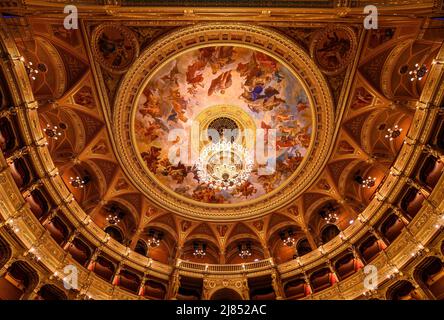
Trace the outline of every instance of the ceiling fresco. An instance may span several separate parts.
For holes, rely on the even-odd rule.
[[[134,127],[135,138],[138,150],[148,169],[163,185],[182,195],[198,201],[210,203],[235,203],[260,197],[275,189],[291,176],[300,164],[310,145],[312,130],[312,111],[309,97],[300,80],[284,65],[269,55],[246,47],[220,46],[210,46],[182,53],[157,70],[142,91],[135,116]],[[169,157],[171,150],[185,150],[174,145],[182,145],[189,150],[194,142],[191,133],[196,125],[200,125],[201,131],[205,131],[205,124],[211,118],[215,130],[223,134],[223,130],[238,130],[241,145],[246,145],[249,139],[245,129],[249,129],[255,138],[259,128],[264,135],[264,141],[256,140],[256,145],[260,144],[267,150],[276,149],[270,155],[265,152],[265,157],[260,157],[256,154],[252,170],[247,180],[229,190],[211,188],[199,177],[192,152],[186,157],[181,157],[179,161],[172,164]],[[200,137],[198,152],[209,142],[205,134]],[[174,129],[182,129],[183,134],[175,136]],[[225,105],[230,114],[224,114],[224,108],[219,107]],[[275,139],[270,132],[274,129],[276,134]],[[222,108],[211,114],[214,108]]]

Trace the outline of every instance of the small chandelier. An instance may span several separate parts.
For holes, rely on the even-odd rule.
[[[119,223],[121,221],[117,214],[109,214],[106,218],[106,219],[110,224],[115,225]]]
[[[207,184],[210,188],[218,190],[231,190],[242,185],[248,179],[253,168],[253,160],[248,151],[248,150],[241,145],[234,142],[228,142],[222,139],[216,143],[212,143],[206,146],[201,152],[196,164],[198,176],[201,182]]]
[[[195,257],[202,258],[206,255],[206,244],[204,243],[196,242],[192,244],[194,245],[193,246],[194,250],[193,254]]]
[[[26,61],[26,59],[22,56],[21,55],[18,59],[24,63],[25,69],[30,80],[34,81],[35,79],[36,81],[36,76],[34,76],[40,72],[36,69],[34,69],[33,63],[30,61]]]
[[[163,236],[163,233],[153,229],[150,229],[148,232],[148,238],[147,240],[148,246],[153,247],[157,247],[159,246]]]
[[[387,129],[388,133],[388,134],[385,135],[385,138],[390,140],[391,141],[400,136],[401,133],[403,129],[399,127],[397,126],[399,125],[396,125],[392,128],[394,129],[390,128]]]
[[[292,247],[295,245],[296,241],[295,236],[294,238],[294,233],[292,229],[281,231],[279,235],[285,246]]]
[[[89,183],[89,178],[90,177],[86,176],[82,178],[78,176],[74,177],[70,177],[70,184],[75,188],[82,188]]]
[[[121,211],[117,206],[113,205],[107,210],[109,213],[107,217],[106,216],[106,221],[111,224],[114,225],[119,224],[123,216]]]
[[[366,188],[371,188],[375,185],[376,177],[370,177],[370,176],[366,179],[362,180],[361,185],[361,187]]]
[[[339,218],[337,213],[336,212],[338,209],[338,207],[333,205],[334,204],[329,203],[320,210],[320,214],[326,222],[328,224],[334,224],[338,219]]]
[[[416,79],[420,81],[426,74],[428,71],[427,65],[423,64],[421,66],[417,63],[416,65],[415,63],[415,69],[410,71],[409,72],[410,77],[411,75],[410,81],[414,81]]]
[[[59,132],[59,127],[57,126],[51,126],[49,123],[48,125],[47,123],[46,128],[43,129],[44,133],[50,138],[55,139],[53,140],[58,140],[58,137],[62,134],[60,130]]]
[[[238,246],[239,256],[243,259],[245,259],[251,256],[252,255],[251,248],[251,243],[247,242],[245,242],[238,244]]]

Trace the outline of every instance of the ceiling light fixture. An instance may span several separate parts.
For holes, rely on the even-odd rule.
[[[388,132],[389,133],[385,135],[386,140],[387,139],[389,139],[389,141],[392,141],[398,137],[399,137],[403,129],[401,128],[397,125],[396,125],[392,128],[394,129],[390,128],[387,129]]]
[[[158,247],[163,237],[163,233],[153,229],[150,229],[148,232],[148,238],[147,240],[148,246],[153,247]]]
[[[243,242],[238,245],[239,255],[242,259],[245,259],[251,256],[252,255],[251,244],[250,242]]]
[[[84,188],[84,186],[88,184],[90,179],[88,178],[90,177],[86,176],[82,178],[78,176],[74,177],[70,177],[70,184],[75,188]]]
[[[51,126],[49,123],[48,125],[47,123],[46,128],[43,129],[44,133],[50,138],[55,139],[53,140],[58,140],[58,137],[62,134],[60,130],[59,132],[59,127],[57,126]]]
[[[201,152],[196,164],[198,176],[201,182],[207,184],[210,188],[218,190],[231,190],[240,186],[247,181],[253,168],[253,160],[247,149],[241,145],[234,142],[228,142],[222,139],[221,141],[207,145]]]
[[[428,69],[426,65],[424,64],[420,65],[417,63],[416,62],[415,67],[413,70],[409,71],[409,75],[411,76],[410,81],[418,80],[420,81],[425,76],[428,71]]]
[[[195,257],[202,258],[206,255],[206,244],[204,243],[198,242],[194,242],[193,245],[194,250],[193,254]]]
[[[294,236],[294,231],[291,229],[287,229],[289,230],[285,230],[279,233],[279,235],[285,246],[292,247],[295,245],[296,241],[295,237]]]
[[[362,181],[361,186],[364,188],[371,188],[375,186],[376,177],[374,177],[368,176],[368,178],[363,180]]]

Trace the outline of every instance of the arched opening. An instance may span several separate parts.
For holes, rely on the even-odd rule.
[[[325,226],[321,232],[321,235],[322,243],[325,243],[324,244],[330,241],[336,237],[340,232],[339,228],[335,225],[331,224],[329,224]]]
[[[312,249],[307,239],[306,238],[302,238],[304,239],[299,240],[296,246],[296,249],[298,256],[303,256],[311,252],[312,250]]]
[[[147,256],[148,250],[148,248],[146,242],[142,240],[138,240],[136,245],[134,251],[144,256]]]
[[[16,148],[17,144],[17,142],[15,138],[15,134],[10,121],[6,118],[4,117],[0,119],[0,149],[4,152],[6,153],[11,151]]]
[[[296,279],[289,281],[284,285],[284,289],[285,295],[288,298],[292,300],[295,299],[295,300],[300,299],[310,294],[310,288],[307,284],[305,280],[306,279],[299,278],[301,279]]]
[[[11,257],[12,253],[10,247],[6,241],[4,241],[0,236],[0,268],[2,267],[8,262]]]
[[[88,261],[91,257],[91,249],[81,240],[77,238],[72,241],[72,243],[68,246],[67,250],[71,255],[73,259],[83,266],[86,266]]]
[[[336,281],[334,278],[334,276],[329,268],[324,268],[322,269],[314,272],[310,277],[310,281],[312,288],[314,292],[318,292],[327,288],[333,285]]]
[[[124,237],[122,232],[118,227],[114,226],[107,226],[104,231],[112,238],[118,242],[123,244],[124,240]]]
[[[0,280],[0,300],[19,300],[24,294],[29,292],[34,287],[37,282],[37,275],[29,265],[21,261],[13,263],[8,269],[6,273]]]
[[[377,255],[383,248],[383,246],[381,242],[374,236],[369,236],[359,247],[359,251],[361,254],[366,263],[368,263],[374,259]]]
[[[67,297],[65,293],[60,289],[52,285],[45,285],[43,286],[42,286],[37,295],[36,300],[67,300]]]
[[[46,198],[40,190],[37,189],[32,191],[30,195],[25,199],[28,204],[29,202],[30,208],[31,210],[36,217],[36,218],[40,220],[45,217],[48,213],[50,209],[50,206]]]
[[[242,300],[242,298],[240,294],[236,291],[232,289],[227,288],[223,288],[223,289],[218,290],[212,294],[210,300],[226,300],[224,301],[231,300]]]
[[[412,283],[410,282],[405,280],[401,280],[391,287],[387,292],[387,298],[391,300],[422,300],[422,298],[415,289]]]
[[[429,156],[424,162],[420,170],[419,175],[419,180],[425,184],[432,189],[435,187],[438,182],[441,175],[444,167],[444,163],[432,156]]]
[[[115,266],[112,262],[107,259],[103,257],[99,256],[96,261],[92,264],[92,269],[96,274],[102,278],[107,281],[111,281],[113,277],[115,270]]]
[[[21,189],[25,188],[30,184],[31,180],[31,172],[24,158],[23,159],[22,157],[15,160],[10,164],[11,174],[18,188]]]
[[[166,294],[166,289],[165,285],[159,282],[152,280],[147,280],[144,285],[142,294],[141,295],[150,299],[154,299],[159,300],[164,299]]]
[[[339,280],[343,280],[354,274],[356,271],[363,267],[363,264],[357,259],[356,259],[352,253],[349,253],[337,260],[334,266],[335,268],[336,273],[339,278]]]
[[[118,277],[117,278],[117,284],[121,287],[135,294],[138,294],[139,289],[141,282],[141,278],[133,272],[126,270],[121,270]]]
[[[51,235],[51,236],[58,244],[62,246],[65,242],[67,239],[69,235],[69,230],[68,228],[62,220],[58,217],[54,217],[50,222],[45,225],[46,229],[48,230]]]
[[[409,218],[413,219],[421,208],[422,204],[425,199],[424,195],[416,189],[414,188],[410,188],[402,199],[401,202],[401,209],[408,214]]]
[[[402,231],[404,227],[404,223],[402,221],[397,215],[393,214],[391,214],[385,220],[382,224],[380,229],[382,234],[389,243],[392,243],[399,235]]]
[[[443,262],[439,258],[435,257],[431,257],[419,266],[419,279],[429,292],[438,300],[444,300],[444,269]]]

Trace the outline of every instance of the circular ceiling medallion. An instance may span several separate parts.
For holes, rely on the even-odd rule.
[[[323,72],[330,75],[334,75],[339,73],[345,69],[353,59],[355,55],[357,47],[357,42],[355,34],[351,28],[343,26],[337,26],[333,27],[329,27],[316,33],[311,43],[310,52],[312,57]]]
[[[303,50],[281,35],[266,29],[238,24],[203,24],[179,30],[159,40],[146,50],[128,71],[119,89],[115,103],[116,145],[119,157],[130,179],[150,199],[163,208],[189,218],[211,220],[236,220],[256,217],[279,209],[293,200],[310,185],[320,172],[330,148],[334,128],[331,96],[323,76]]]
[[[126,27],[113,24],[106,23],[97,26],[92,35],[92,50],[95,57],[102,67],[112,72],[119,73],[126,71],[136,58],[139,52],[139,45],[136,37],[130,29]]]

